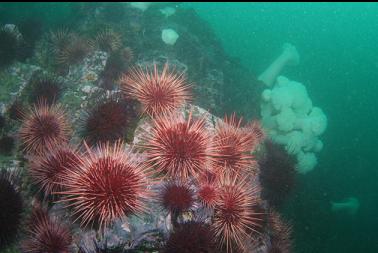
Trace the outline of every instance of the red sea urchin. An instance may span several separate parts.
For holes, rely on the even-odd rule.
[[[79,159],[78,155],[75,150],[68,147],[60,147],[57,149],[51,149],[45,154],[36,157],[32,157],[29,170],[32,180],[36,184],[37,184],[44,193],[45,199],[52,194],[52,193],[62,191],[64,183],[63,177],[67,170],[74,170],[78,163]]]
[[[174,182],[167,182],[163,187],[160,198],[161,198],[161,203],[164,208],[174,214],[179,214],[183,212],[187,211],[193,206],[194,200],[194,193],[190,186],[186,184],[182,183]]]
[[[153,67],[153,71],[139,67],[135,68],[129,73],[125,75],[121,78],[121,83],[123,91],[126,95],[139,101],[140,101],[144,108],[144,112],[150,115],[155,116],[164,113],[169,113],[184,105],[187,101],[191,99],[189,92],[190,85],[187,82],[184,73],[175,73],[169,69],[169,65],[166,63],[162,71],[160,73],[156,64]]]
[[[59,78],[54,76],[50,74],[37,74],[33,75],[28,84],[29,93],[28,96],[28,100],[30,104],[37,103],[42,100],[46,101],[47,105],[51,105],[57,102],[60,98],[62,96],[64,83]]]
[[[214,168],[223,170],[227,173],[234,173],[239,174],[252,166],[254,162],[253,157],[251,154],[256,145],[258,137],[253,131],[248,131],[250,128],[242,128],[241,125],[242,119],[238,120],[233,113],[229,119],[226,115],[223,122],[219,121],[216,128],[216,134],[214,139],[215,143],[215,148],[217,155],[217,159],[214,160]]]
[[[198,190],[198,197],[200,201],[205,207],[212,208],[215,206],[217,194],[217,189],[215,185],[211,184],[202,184]]]
[[[9,106],[9,107],[7,111],[8,114],[10,119],[17,120],[23,120],[23,118],[26,114],[25,113],[25,108],[21,101],[17,99]]]
[[[137,114],[134,101],[114,98],[112,98],[101,102],[98,104],[89,112],[87,117],[84,123],[83,130],[83,134],[86,140],[90,145],[94,145],[103,142],[113,142],[124,137],[127,129],[133,120],[137,118]]]
[[[265,151],[263,156],[258,160],[260,171],[259,178],[262,189],[262,198],[267,200],[269,204],[275,207],[281,206],[287,198],[290,193],[295,187],[296,175],[295,164],[296,166],[296,160],[294,156],[288,154],[284,147],[278,144],[271,141],[265,141]]]
[[[24,151],[33,154],[42,153],[48,149],[64,144],[68,142],[71,131],[65,112],[59,104],[48,106],[45,102],[41,102],[32,107],[32,108],[24,118],[23,123],[19,132],[20,140]]]
[[[0,130],[6,125],[6,121],[5,117],[1,114],[0,115]]]
[[[176,229],[170,234],[169,238],[166,243],[163,252],[164,253],[213,253],[218,252],[216,248],[216,244],[214,238],[213,232],[208,225],[201,222],[193,222],[193,221],[178,225]]]
[[[186,120],[182,114],[172,114],[168,116],[161,116],[154,120],[154,127],[148,134],[145,146],[147,153],[147,162],[153,166],[158,171],[169,177],[184,181],[190,177],[195,177],[205,172],[212,152],[210,135],[205,126],[205,118],[195,119],[192,118],[192,112]]]
[[[122,45],[122,39],[121,35],[110,28],[106,28],[98,32],[94,40],[95,45],[102,51],[104,51],[110,53],[115,51],[119,49]]]
[[[292,229],[291,225],[284,221],[281,217],[278,212],[272,210],[269,214],[269,223],[271,231],[271,246],[269,250],[269,253],[287,253],[292,252],[292,239],[291,237]]]
[[[75,170],[69,171],[65,174],[66,185],[66,189],[59,194],[63,195],[62,202],[68,202],[69,206],[73,208],[73,213],[81,222],[81,226],[85,227],[91,223],[101,230],[109,225],[117,218],[134,214],[138,214],[146,210],[144,202],[150,195],[148,188],[151,183],[148,178],[149,174],[136,155],[130,150],[125,150],[124,143],[119,141],[113,144],[108,143],[98,145],[95,149],[90,149],[86,144],[87,154],[80,159],[79,164]]]
[[[70,32],[68,28],[61,28],[55,31],[50,31],[48,38],[48,45],[51,52],[57,55],[71,42],[76,35],[74,33]]]
[[[21,224],[23,208],[23,203],[21,193],[18,186],[17,187],[18,175],[2,169],[0,171],[0,225],[0,251],[13,243],[17,237]]]
[[[251,133],[254,137],[254,149],[259,144],[265,139],[266,135],[262,127],[260,122],[258,120],[254,120],[250,122],[245,126],[244,130]]]
[[[50,217],[47,210],[38,207],[33,210],[31,218],[30,223],[27,230],[27,237],[22,243],[22,251],[26,253],[42,253],[40,252],[49,253],[67,253],[72,252],[70,248],[72,241],[72,236],[70,231],[68,227],[62,223],[62,221],[55,217]]]
[[[262,226],[261,213],[257,213],[254,208],[258,200],[256,193],[257,189],[251,186],[251,183],[245,178],[236,177],[230,178],[226,177],[221,180],[219,193],[216,205],[214,209],[214,221],[212,225],[220,247],[225,249],[228,252],[234,252],[235,248],[244,249],[244,240],[253,232],[258,233],[259,228]]]
[[[81,37],[77,35],[73,35],[68,43],[64,45],[62,49],[59,52],[57,58],[57,62],[65,66],[69,66],[77,64],[83,61],[86,56],[92,51],[91,43],[88,39]]]

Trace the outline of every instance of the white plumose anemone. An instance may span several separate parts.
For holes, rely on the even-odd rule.
[[[162,34],[161,36],[164,43],[168,45],[174,45],[179,37],[178,33],[174,30],[169,28],[168,29],[164,29],[162,30]]]
[[[318,107],[313,107],[312,102],[308,95],[306,87],[302,84],[296,81],[292,81],[285,77],[279,75],[275,84],[272,88],[264,90],[262,94],[261,115],[264,128],[272,140],[280,144],[284,145],[288,153],[296,155],[298,160],[297,169],[299,173],[306,173],[310,171],[316,166],[317,162],[315,152],[319,152],[323,148],[323,144],[319,138],[324,132],[327,126],[327,118],[323,111]]]

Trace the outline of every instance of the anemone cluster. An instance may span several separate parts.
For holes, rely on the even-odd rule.
[[[118,10],[105,5],[98,8],[99,17],[110,19],[104,28],[95,28],[92,36],[70,28],[56,28],[46,33],[39,42],[37,63],[49,62],[48,71],[39,69],[29,75],[17,98],[10,102],[4,115],[0,117],[1,153],[12,153],[15,147],[24,167],[22,179],[24,184],[31,184],[23,196],[14,180],[4,173],[0,174],[0,203],[3,210],[0,215],[1,226],[0,233],[1,246],[11,246],[18,234],[23,212],[27,218],[21,242],[17,244],[23,252],[126,252],[132,251],[176,253],[221,252],[225,253],[270,252],[289,252],[291,247],[290,228],[271,208],[271,201],[261,194],[261,188],[274,195],[281,190],[278,177],[291,181],[291,163],[279,164],[286,158],[263,142],[265,135],[258,121],[245,122],[234,113],[227,115],[222,119],[195,105],[194,84],[191,80],[192,73],[177,61],[165,60],[161,62],[157,56],[152,61],[140,60],[143,56],[141,50],[134,52],[131,46],[142,45],[148,48],[147,41],[129,43],[130,41],[114,23],[113,12],[124,15]],[[141,17],[147,8],[132,15],[129,34],[143,34]],[[3,134],[9,121],[17,127],[13,136]],[[259,149],[265,145],[268,151],[266,160],[258,162]],[[278,175],[272,172],[272,167],[283,166],[289,168]],[[175,14],[169,8],[157,12],[167,18]],[[122,244],[107,244],[106,239],[116,237]],[[92,9],[83,7],[80,11],[87,13]],[[128,8],[141,8],[141,5],[129,5]],[[166,43],[172,48],[180,43]],[[23,205],[23,197],[27,200],[28,205]],[[153,242],[146,246],[145,241]]]
[[[307,173],[314,169],[317,163],[316,153],[321,151],[323,147],[323,142],[319,139],[327,127],[327,118],[322,109],[313,105],[311,100],[304,85],[300,83],[290,80],[283,76],[279,76],[273,88],[264,90],[262,94],[261,112],[263,124],[271,139],[275,142],[285,146],[285,148],[289,154],[294,154],[297,158],[297,171],[303,174]]]

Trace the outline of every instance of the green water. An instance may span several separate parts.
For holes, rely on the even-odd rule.
[[[324,148],[318,156],[319,162],[315,170],[308,174],[299,177],[297,186],[293,195],[285,206],[283,212],[293,222],[296,251],[302,253],[353,252],[378,253],[378,234],[376,230],[378,226],[378,136],[378,4],[372,3],[182,3],[179,8],[194,8],[203,19],[207,21],[221,41],[226,53],[239,59],[243,66],[255,73],[260,73],[279,53],[284,42],[289,42],[295,44],[301,56],[300,65],[285,69],[283,74],[305,85],[313,102],[324,110],[328,118],[328,128],[323,136]],[[0,4],[0,23],[16,23],[27,17],[38,16],[43,20],[45,28],[53,28],[63,24],[72,24],[77,16],[74,5],[68,3],[38,4]],[[354,215],[337,214],[330,211],[330,201],[337,201],[352,196],[358,198],[361,205],[359,211]]]

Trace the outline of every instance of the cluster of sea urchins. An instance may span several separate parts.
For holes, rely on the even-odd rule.
[[[260,209],[255,208],[259,202],[258,189],[256,185],[254,169],[255,162],[251,154],[262,138],[262,131],[256,123],[241,127],[241,120],[236,119],[235,115],[218,121],[214,129],[210,128],[211,122],[207,121],[206,116],[194,116],[191,110],[187,116],[180,109],[186,102],[191,100],[184,75],[171,73],[166,64],[160,73],[156,64],[152,70],[140,68],[132,71],[121,80],[123,90],[127,95],[138,99],[144,107],[144,111],[152,117],[152,128],[146,131],[142,146],[146,150],[147,164],[155,169],[161,176],[168,181],[162,188],[160,194],[160,200],[162,207],[171,214],[173,226],[181,227],[176,218],[180,215],[192,210],[198,203],[204,207],[213,210],[212,222],[209,227],[216,239],[212,245],[218,249],[228,252],[238,252],[245,250],[244,243],[255,233],[259,233],[264,223],[263,216]],[[166,252],[179,252],[180,247],[175,248],[169,241],[166,246]],[[177,231],[173,233],[170,240],[176,238]]]
[[[80,154],[69,146],[70,127],[62,107],[58,104],[49,105],[45,103],[36,104],[29,113],[24,115],[20,135],[21,144],[28,155],[34,158],[30,165],[30,174],[34,183],[39,186],[46,196],[55,195],[71,209],[72,216],[84,227],[90,226],[102,231],[110,226],[118,219],[126,216],[142,214],[148,210],[147,201],[154,194],[153,190],[158,189],[157,196],[161,206],[171,215],[173,230],[165,246],[165,252],[184,252],[186,238],[190,238],[194,250],[206,250],[206,252],[248,252],[246,244],[262,233],[265,223],[264,209],[260,207],[259,189],[256,174],[257,167],[252,153],[262,139],[263,132],[257,123],[242,125],[235,115],[213,122],[207,118],[207,112],[200,116],[195,115],[191,109],[188,114],[182,110],[187,102],[191,100],[189,86],[184,73],[177,73],[171,70],[166,63],[162,69],[155,63],[152,69],[139,67],[124,75],[121,80],[122,91],[126,98],[138,100],[144,109],[144,113],[150,118],[150,129],[141,132],[143,136],[136,147],[145,152],[142,159],[134,147],[127,147],[124,143],[124,125],[128,123],[122,103],[111,100],[94,108],[87,120],[87,136]],[[196,209],[207,210],[211,218],[206,221],[195,218],[189,223],[183,223],[183,214],[189,213],[196,217]],[[46,221],[46,225],[33,228],[37,233],[51,225]],[[150,187],[158,183],[161,187]]]
[[[132,149],[126,149],[123,140],[101,142],[90,147],[84,142],[85,152],[71,148],[69,142],[69,123],[62,108],[59,104],[49,106],[43,103],[32,106],[29,115],[25,115],[20,131],[21,143],[29,159],[29,174],[33,183],[38,186],[43,193],[45,199],[57,198],[72,209],[72,214],[80,223],[84,227],[91,225],[102,231],[112,223],[115,219],[133,214],[138,214],[145,211],[145,201],[149,195],[148,187],[152,182],[146,167]]]

